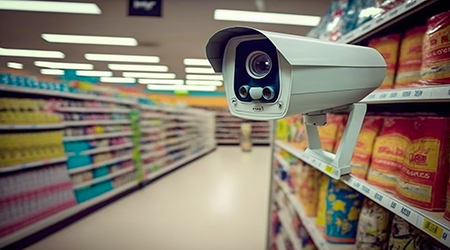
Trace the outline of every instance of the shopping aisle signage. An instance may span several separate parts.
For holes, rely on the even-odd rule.
[[[129,13],[128,11],[129,16],[158,16],[158,17],[162,16],[162,0],[129,0]]]

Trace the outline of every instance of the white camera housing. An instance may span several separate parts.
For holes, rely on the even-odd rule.
[[[287,34],[263,31],[247,27],[229,27],[216,32],[209,40],[206,46],[206,55],[216,73],[222,72],[226,95],[231,113],[235,116],[248,119],[259,120],[267,120],[278,119],[295,114],[313,112],[358,102],[375,89],[379,87],[385,76],[386,70],[386,64],[383,58],[374,48],[342,44]],[[265,78],[252,77],[248,64],[249,58],[254,51],[263,51],[270,55],[272,63],[268,74],[272,74],[271,79],[264,82]],[[275,95],[273,100],[267,101],[262,98],[240,98],[237,87],[250,84],[250,88],[256,87],[275,86]],[[260,97],[259,88],[256,92],[256,97]]]
[[[230,112],[235,116],[247,119],[260,120],[272,120],[295,114],[303,114],[308,143],[308,147],[304,153],[303,160],[334,178],[339,179],[341,175],[350,173],[350,162],[366,111],[366,105],[358,102],[381,85],[386,73],[386,64],[382,56],[373,48],[322,41],[304,37],[258,30],[247,27],[229,27],[216,32],[209,40],[206,46],[206,55],[214,70],[222,73]],[[350,113],[339,147],[335,155],[322,150],[317,127],[326,125],[326,113],[343,112],[344,110]]]

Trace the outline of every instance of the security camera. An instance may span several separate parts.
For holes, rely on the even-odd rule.
[[[347,126],[357,130],[347,135],[345,146],[354,147],[366,110],[365,104],[357,103],[370,93],[381,85],[386,73],[386,64],[382,56],[373,48],[329,42],[305,37],[259,30],[247,27],[230,27],[218,31],[210,38],[206,46],[206,55],[214,71],[223,75],[225,92],[231,114],[238,117],[256,120],[272,120],[295,114],[304,114],[309,144],[308,150],[320,154],[320,157],[331,158],[321,149],[316,126],[326,124],[326,113],[350,111],[350,118]],[[350,164],[351,155],[340,159],[332,159],[337,165]]]

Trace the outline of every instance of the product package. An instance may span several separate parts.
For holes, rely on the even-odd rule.
[[[317,208],[317,212],[316,223],[319,229],[322,230],[325,228],[326,220],[327,198],[328,190],[328,185],[331,179],[326,175],[322,175],[319,179],[319,195]]]
[[[358,221],[363,200],[363,195],[354,190],[344,183],[335,179],[329,181],[326,209],[326,232],[325,239],[331,243],[346,244],[350,244],[355,243],[355,239],[357,232]]]
[[[395,88],[400,88],[418,85],[420,80],[420,74],[422,62],[422,44],[424,35],[426,30],[426,26],[421,26],[412,29],[407,32],[403,38],[401,44],[400,51],[397,74],[396,75]]]
[[[444,216],[444,218],[450,221],[450,178],[448,183],[447,183],[446,200],[446,206]]]
[[[429,18],[427,22],[427,28],[423,42],[423,51],[421,73],[421,79],[428,84],[450,84],[450,53],[449,49],[450,43],[450,11],[448,11]]]
[[[344,116],[334,115],[327,115],[327,124],[324,126],[318,127],[319,135],[322,147],[322,149],[329,152],[333,152],[337,140],[337,136],[338,132],[340,126],[343,126],[344,120]]]
[[[389,240],[389,244],[388,249],[398,249],[411,250],[422,249],[443,250],[448,248],[444,246],[429,236],[425,233],[416,228],[400,217],[395,215],[393,219]]]
[[[390,192],[395,192],[399,172],[401,169],[406,150],[411,140],[411,135],[413,131],[414,121],[412,118],[403,118],[400,117],[396,118],[384,118],[383,125],[379,135],[376,139],[374,144],[371,163],[370,166],[367,179],[369,183],[378,186]]]
[[[359,250],[382,250],[386,249],[388,243],[389,237],[389,226],[391,219],[391,213],[387,210],[366,197],[363,204],[360,215],[356,240],[356,248]]]
[[[393,87],[396,68],[397,66],[397,60],[398,50],[400,39],[400,34],[393,34],[387,36],[376,38],[370,40],[368,46],[373,48],[377,50],[382,55],[386,62],[387,66],[386,76],[381,85],[379,89],[388,89]]]
[[[358,137],[355,149],[352,157],[352,161],[351,174],[359,178],[365,179],[366,178],[372,154],[374,143],[377,136],[379,132],[383,122],[382,118],[374,117],[365,117],[360,133]]]
[[[311,217],[315,217],[317,213],[317,207],[319,196],[319,179],[321,175],[320,171],[308,165],[301,166],[301,170],[297,177],[296,182],[296,189],[300,203],[303,205],[304,210],[307,215]]]
[[[443,211],[445,208],[446,185],[449,177],[450,135],[450,118],[439,118],[427,117],[425,118],[416,118],[414,121],[414,132],[412,133],[411,142],[407,148],[404,161],[399,175],[396,193],[399,198],[421,208],[429,210],[438,210]]]

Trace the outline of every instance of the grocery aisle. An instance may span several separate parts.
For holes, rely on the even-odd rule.
[[[131,194],[69,226],[30,247],[31,250],[46,249],[153,249],[168,250],[172,249],[195,250],[209,249],[257,250],[264,249],[266,236],[270,171],[270,147],[254,147],[252,153],[242,153],[239,147],[219,147],[217,150],[152,183],[144,189]]]

